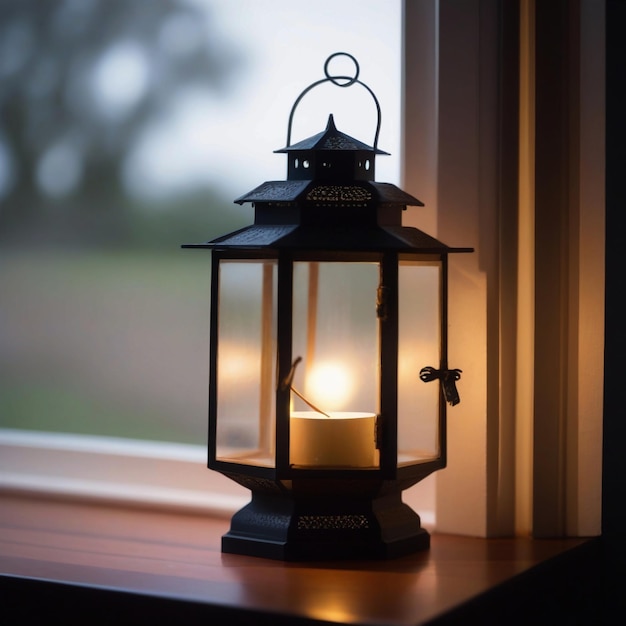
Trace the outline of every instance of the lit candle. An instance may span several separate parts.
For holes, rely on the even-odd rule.
[[[296,365],[302,360],[298,358],[294,363],[289,379],[289,384],[292,392],[313,410],[290,412],[290,463],[296,467],[322,468],[327,467],[356,468],[368,468],[377,467],[379,454],[376,445],[376,415],[372,413],[344,411],[327,411],[319,407],[333,406],[341,409],[353,401],[353,382],[346,368],[339,363],[329,362],[317,363],[311,367],[306,381],[307,397],[298,392],[291,384]]]
[[[361,468],[374,467],[378,466],[375,436],[376,428],[376,415],[372,413],[344,412],[331,412],[326,415],[315,411],[295,411],[291,413],[290,431],[290,444],[291,464],[295,466]]]

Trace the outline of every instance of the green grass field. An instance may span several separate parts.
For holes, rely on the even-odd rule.
[[[165,255],[118,252],[20,251],[0,253],[0,427],[93,434],[202,444],[206,439],[210,257],[207,251],[175,250]]]

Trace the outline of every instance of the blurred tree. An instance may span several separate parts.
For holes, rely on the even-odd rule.
[[[227,92],[230,78],[243,60],[219,34],[209,11],[185,0],[0,0],[0,238],[5,241],[56,237],[51,229],[67,238],[87,237],[120,242],[138,230],[129,225],[134,200],[124,193],[121,168],[125,158],[145,128],[166,116],[173,99],[181,89],[194,86],[220,93]],[[198,199],[188,202],[188,213],[198,216]]]

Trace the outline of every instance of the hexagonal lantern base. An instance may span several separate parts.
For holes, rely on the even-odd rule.
[[[419,516],[401,500],[401,493],[395,493],[372,499],[320,498],[295,499],[287,496],[253,493],[251,502],[232,517],[230,530],[222,539],[222,552],[289,561],[299,561],[355,559],[389,559],[430,548],[430,535],[421,526]]]

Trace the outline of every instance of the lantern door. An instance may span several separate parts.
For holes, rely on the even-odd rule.
[[[375,469],[379,468],[380,456],[376,435],[380,409],[380,338],[377,299],[380,277],[380,263],[374,259],[353,258],[344,254],[341,259],[327,259],[295,260],[293,267],[292,354],[294,366],[290,384],[289,431],[289,464],[292,469],[352,470]]]

